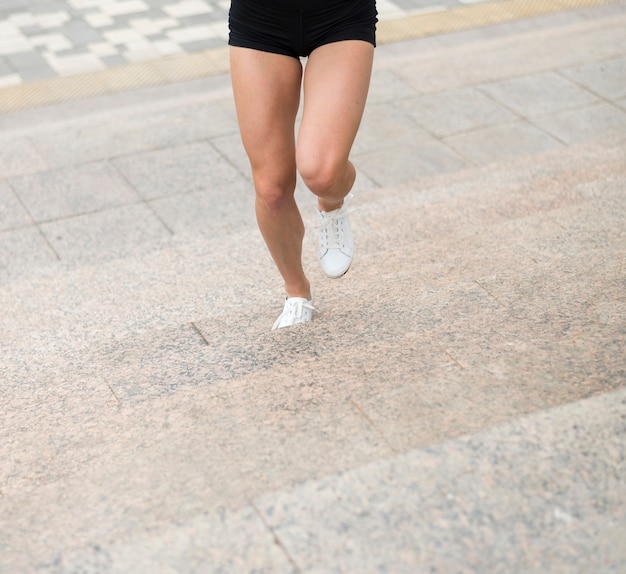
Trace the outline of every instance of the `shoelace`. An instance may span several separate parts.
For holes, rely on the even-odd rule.
[[[291,324],[293,324],[294,320],[301,318],[304,308],[308,309],[313,312],[317,311],[314,306],[307,301],[300,298],[286,298],[286,304],[282,312],[275,322],[273,328],[276,328],[285,318]]]
[[[340,249],[344,247],[344,236],[343,221],[345,216],[357,210],[355,209],[346,209],[348,201],[352,199],[353,195],[349,194],[345,199],[341,207],[331,212],[324,212],[321,217],[322,221],[317,227],[321,230],[320,237],[321,245],[323,249],[338,248]]]
[[[321,244],[324,249],[335,248],[343,248],[344,246],[343,213],[328,217],[324,216],[324,220],[319,226],[321,231],[320,238]]]

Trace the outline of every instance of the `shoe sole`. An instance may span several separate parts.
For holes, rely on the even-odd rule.
[[[336,275],[329,275],[322,270],[323,272],[328,278],[333,279],[338,279],[346,275],[350,269],[351,268],[351,264],[342,274]]]

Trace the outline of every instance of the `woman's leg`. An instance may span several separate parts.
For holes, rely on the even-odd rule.
[[[323,271],[329,278],[339,278],[349,270],[353,259],[354,247],[350,223],[343,202],[353,185],[356,177],[355,168],[348,158],[361,120],[367,96],[372,68],[374,47],[366,41],[349,40],[326,44],[313,51],[309,58],[304,75],[304,106],[302,123],[298,138],[296,155],[298,168],[306,185],[318,198],[318,207],[320,211],[320,223],[318,257]]]
[[[297,164],[301,175],[308,188],[317,196],[320,210],[326,212],[337,209],[351,189],[356,175],[354,167],[348,158],[360,124],[366,101],[372,69],[374,50],[373,45],[367,42],[351,40],[325,44],[313,51],[308,60],[304,75],[304,104],[302,121],[297,144]]]
[[[294,130],[295,120],[299,105],[302,76],[302,66],[297,58],[244,48],[230,47],[230,56],[232,84],[242,140],[250,161],[256,194],[255,206],[258,225],[270,252],[284,281],[287,296],[310,298],[310,284],[304,273],[302,265],[302,243],[304,236],[304,226],[294,198],[296,179],[296,164]]]

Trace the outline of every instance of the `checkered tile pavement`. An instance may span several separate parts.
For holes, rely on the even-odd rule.
[[[118,66],[225,46],[228,38],[227,19],[230,0],[0,0],[0,88],[47,78],[97,71]],[[379,18],[390,19],[413,13],[440,11],[475,2],[478,0],[378,0]]]

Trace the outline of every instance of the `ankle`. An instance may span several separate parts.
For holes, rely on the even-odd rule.
[[[285,290],[287,298],[296,297],[300,297],[311,301],[311,288],[309,282],[308,282],[297,285],[285,285]]]
[[[307,292],[287,292],[285,297],[289,299],[294,298],[301,298],[305,299],[309,302],[312,298],[311,292],[310,290]]]
[[[342,206],[344,201],[343,198],[340,201],[321,199],[323,198],[318,198],[318,210],[322,212],[326,213],[334,211],[338,209]]]

